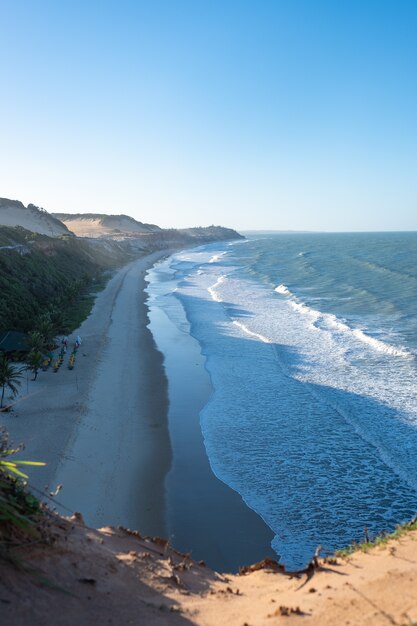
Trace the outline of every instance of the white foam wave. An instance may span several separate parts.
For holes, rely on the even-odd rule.
[[[222,302],[222,298],[216,293],[216,289],[225,281],[226,277],[225,275],[221,275],[217,280],[212,286],[208,287],[207,291],[209,292],[212,299],[217,302]]]
[[[271,343],[270,339],[263,335],[252,331],[246,326],[242,323],[238,321],[234,320],[233,324],[240,328],[241,330],[250,336],[252,336],[258,339],[264,343]]]
[[[349,326],[339,319],[333,314],[322,314],[323,321],[327,324],[329,328],[343,332],[351,332],[352,329]]]
[[[320,318],[321,314],[320,312],[307,306],[306,304],[296,299],[289,301],[290,306],[299,313],[303,315],[307,315],[311,317],[313,322]]]
[[[300,314],[311,317],[315,329],[332,331],[333,330],[350,334],[358,340],[366,344],[376,351],[392,356],[406,358],[414,356],[402,346],[394,346],[373,337],[369,335],[361,329],[354,329],[338,318],[333,314],[324,313],[309,306],[294,295],[284,284],[280,284],[274,291],[292,298],[287,302],[291,307]]]
[[[382,341],[372,337],[368,335],[360,329],[349,329],[359,340],[369,345],[376,350],[387,354],[393,356],[404,357],[409,358],[413,356],[412,354],[408,352],[405,348],[392,346]]]
[[[210,258],[209,263],[213,263],[217,262],[220,258],[226,254],[226,252],[224,251],[219,253],[218,253],[214,255]]]
[[[274,290],[274,291],[283,295],[288,295],[286,296],[292,295],[290,291],[286,285],[282,284],[279,284]]]

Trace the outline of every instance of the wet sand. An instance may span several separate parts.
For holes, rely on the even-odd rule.
[[[166,480],[167,526],[171,542],[179,550],[192,553],[194,559],[203,559],[212,568],[218,571],[237,572],[241,566],[258,561],[267,556],[278,559],[270,544],[275,535],[265,522],[245,504],[240,495],[216,477],[212,470],[207,456],[200,424],[199,414],[208,401],[212,392],[211,382],[199,344],[189,333],[182,330],[151,300],[149,317],[151,321],[150,326],[158,347],[164,353],[164,365],[168,379],[169,410],[168,419],[173,458],[172,465]],[[154,280],[156,275],[151,271],[151,275]]]

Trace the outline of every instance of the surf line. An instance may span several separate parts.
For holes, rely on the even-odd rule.
[[[226,251],[224,251],[214,255],[209,261],[209,263],[214,263],[218,261],[222,256],[226,255]]]
[[[268,338],[258,333],[254,332],[249,329],[242,323],[238,321],[234,320],[233,324],[239,327],[242,331],[251,336],[255,337],[261,341],[265,343],[266,343],[270,344],[271,342]]]
[[[222,299],[217,295],[216,290],[224,281],[226,277],[224,274],[217,279],[216,283],[207,289],[211,296],[214,301],[218,302],[222,302]]]

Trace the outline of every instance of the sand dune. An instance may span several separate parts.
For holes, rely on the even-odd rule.
[[[85,214],[72,214],[55,213],[54,216],[65,224],[71,232],[80,237],[89,237],[93,238],[100,237],[120,237],[132,235],[139,236],[160,231],[161,230],[158,226],[151,224],[145,224],[125,215]]]
[[[11,226],[20,226],[30,231],[54,237],[71,234],[65,225],[48,213],[31,204],[26,207],[19,201],[11,200],[4,198],[0,198],[0,225]]]

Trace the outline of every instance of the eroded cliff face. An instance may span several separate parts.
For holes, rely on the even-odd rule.
[[[10,558],[0,558],[0,599],[2,620],[14,626],[55,626],[80,624],[147,625],[244,626],[269,626],[273,624],[310,624],[314,626],[333,626],[338,623],[359,626],[380,626],[384,624],[414,624],[417,619],[417,532],[413,531],[367,553],[358,552],[345,559],[316,560],[302,572],[291,573],[269,560],[244,569],[241,574],[219,574],[187,555],[178,552],[163,539],[146,537],[126,529],[109,527],[98,530],[87,528],[79,514],[65,519],[51,513],[44,523],[43,541],[27,543],[10,551]]]

